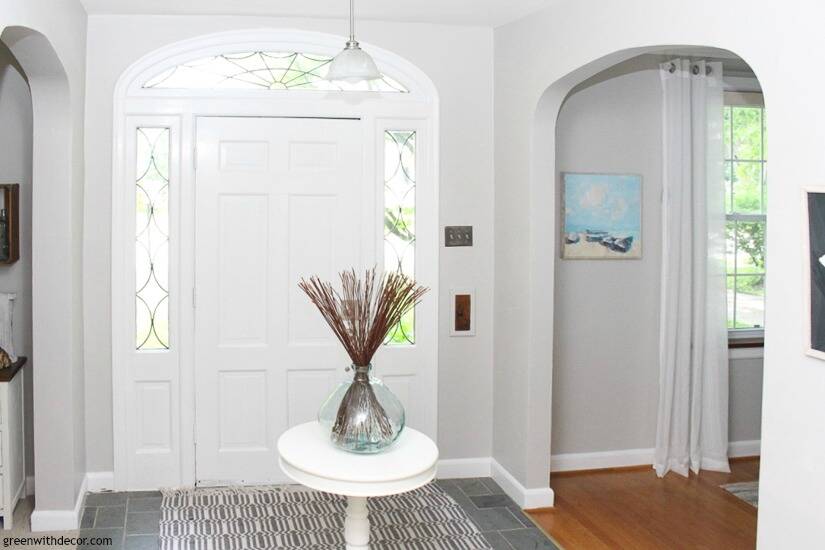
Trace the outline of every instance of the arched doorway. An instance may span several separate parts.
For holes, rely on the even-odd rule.
[[[541,97],[535,112],[533,137],[536,151],[542,152],[533,156],[532,190],[536,197],[531,203],[535,215],[540,215],[542,211],[546,214],[548,204],[553,205],[554,218],[559,215],[560,208],[556,186],[546,184],[556,181],[559,168],[556,157],[556,127],[559,113],[565,100],[576,87],[612,67],[618,66],[627,61],[647,54],[654,55],[681,50],[686,51],[725,51],[702,46],[650,46],[619,51],[591,62],[569,73],[548,87]],[[547,281],[545,277],[555,270],[559,255],[555,253],[551,255],[542,253],[543,259],[533,267],[543,273],[542,281]],[[535,227],[540,241],[546,239],[558,246],[555,224],[543,224]],[[547,301],[548,309],[538,315],[550,315],[543,320],[548,324],[541,326],[553,326],[552,316],[554,312],[552,293],[537,292],[536,297],[540,302]],[[552,339],[538,338],[534,342],[545,352],[548,360],[552,366]],[[547,390],[551,387],[550,379],[541,376]],[[545,440],[541,443],[549,446],[549,440]],[[551,274],[548,280],[555,280]],[[551,433],[548,425],[547,433]],[[546,467],[549,472],[549,462]]]
[[[385,77],[373,87],[341,90],[322,79],[325,66],[340,46],[338,37],[301,31],[276,30],[222,33],[175,44],[141,59],[121,77],[115,93],[115,162],[113,202],[113,361],[115,484],[117,489],[140,489],[171,485],[277,482],[281,479],[271,455],[278,435],[287,426],[313,418],[315,407],[339,377],[337,356],[293,289],[298,276],[311,269],[331,278],[340,267],[399,266],[432,288],[437,288],[437,93],[422,71],[392,53],[369,47]],[[393,359],[384,379],[405,399],[418,427],[436,435],[437,326],[434,303],[418,308],[414,322],[380,353]],[[386,231],[388,208],[414,218],[414,233]],[[257,473],[235,467],[224,450],[231,448],[232,455],[262,465]],[[214,359],[229,348],[234,356],[258,354],[250,363]],[[392,195],[405,197],[406,204],[389,204]],[[248,407],[229,407],[243,398]]]
[[[563,220],[567,209],[580,207],[569,198],[565,201],[560,174],[590,171],[600,174],[635,174],[641,183],[639,217],[644,239],[638,238],[639,256],[634,262],[558,261],[555,267],[555,338],[553,397],[553,471],[650,464],[656,427],[659,375],[659,326],[663,237],[662,176],[665,166],[662,135],[663,115],[660,64],[684,57],[714,63],[722,77],[719,83],[719,131],[726,125],[725,137],[719,137],[718,150],[722,152],[725,143],[737,143],[734,152],[729,144],[715,180],[720,202],[725,188],[728,250],[728,334],[732,347],[730,373],[730,439],[733,456],[757,455],[761,414],[761,348],[753,347],[764,334],[764,238],[765,218],[767,129],[760,85],[749,65],[729,51],[706,48],[679,48],[662,52],[644,54],[614,66],[577,86],[565,100],[556,125],[556,194],[566,203],[558,207]],[[600,345],[594,348],[586,335],[598,337]],[[585,407],[584,394],[596,398]]]
[[[33,406],[34,472],[27,472],[33,482],[36,499],[32,522],[33,531],[77,527],[80,500],[84,491],[85,451],[82,352],[81,261],[82,205],[82,163],[75,162],[81,155],[82,135],[73,124],[71,98],[67,74],[59,57],[47,37],[33,29],[21,25],[4,28],[0,37],[20,64],[30,87],[33,116],[32,171],[32,340]]]

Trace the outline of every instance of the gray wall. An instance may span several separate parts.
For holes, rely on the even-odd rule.
[[[13,339],[16,354],[28,356],[29,362],[24,371],[26,434],[26,475],[33,475],[34,468],[33,445],[32,370],[33,366],[32,347],[32,283],[31,270],[32,248],[31,238],[32,112],[31,95],[22,70],[6,46],[0,41],[0,183],[20,183],[20,260],[11,266],[0,266],[0,292],[16,292]]]
[[[761,440],[762,399],[763,369],[763,359],[761,358],[735,359],[730,361],[729,422],[729,440],[733,442],[742,441]]]
[[[555,270],[555,319],[551,449],[554,454],[652,448],[655,442],[658,389],[658,336],[661,251],[661,218],[662,128],[660,84],[654,56],[643,56],[613,67],[576,87],[564,103],[557,123],[556,148],[558,171],[624,173],[643,175],[643,256],[641,260],[610,261],[557,260]],[[731,361],[730,441],[760,439],[762,359]],[[557,193],[561,190],[560,176],[557,181]]]

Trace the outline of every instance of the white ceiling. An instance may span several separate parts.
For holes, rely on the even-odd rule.
[[[495,27],[518,19],[551,4],[554,0],[356,0],[356,14],[358,18],[393,21],[438,23],[459,25]],[[348,0],[80,0],[89,14],[150,14],[183,15],[201,14],[212,15],[268,15],[272,16],[338,18],[345,17],[348,10]]]

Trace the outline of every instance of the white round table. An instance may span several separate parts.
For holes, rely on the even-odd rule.
[[[434,442],[424,434],[410,428],[405,428],[398,440],[384,452],[369,455],[346,452],[334,446],[329,438],[329,433],[316,421],[295,426],[281,435],[278,442],[279,461],[282,471],[297,482],[310,488],[347,497],[347,506],[344,531],[347,550],[369,549],[369,523],[367,505],[367,497],[392,495],[413,490],[427,484],[435,477],[438,449]]]

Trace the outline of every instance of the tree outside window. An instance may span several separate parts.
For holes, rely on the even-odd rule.
[[[741,101],[742,94],[735,94],[740,100],[726,104],[724,114],[724,124],[727,257],[728,328],[732,330],[762,329],[764,325],[764,294],[766,259],[765,235],[766,223],[766,204],[767,162],[765,111],[760,101],[752,101],[756,95],[761,100],[760,94],[747,94],[751,99],[751,104]]]

